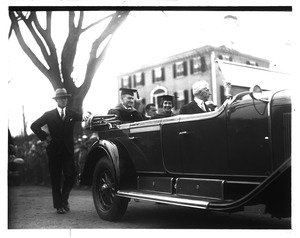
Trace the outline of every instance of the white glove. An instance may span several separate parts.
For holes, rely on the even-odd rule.
[[[84,112],[82,116],[82,120],[85,121],[87,121],[89,118],[91,114],[91,112],[87,112],[89,111],[85,112]]]

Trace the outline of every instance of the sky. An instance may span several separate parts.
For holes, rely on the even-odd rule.
[[[160,59],[207,45],[218,46],[225,45],[233,48],[241,52],[271,60],[279,71],[290,72],[292,61],[291,57],[293,46],[293,14],[289,12],[229,12],[197,11],[187,12],[179,11],[167,12],[157,11],[153,12],[141,11],[136,11],[131,13],[115,34],[111,42],[109,50],[103,63],[97,71],[90,90],[83,104],[84,110],[88,110],[94,113],[106,114],[109,109],[117,104],[118,98],[118,92],[117,75],[136,69],[141,65],[154,63]],[[46,111],[55,107],[56,103],[52,98],[54,93],[48,80],[37,69],[21,49],[14,34],[9,41],[9,47],[10,53],[8,59],[9,63],[8,68],[9,80],[8,89],[9,95],[17,95],[16,99],[8,101],[8,123],[13,136],[19,135],[22,127],[22,107],[24,107],[25,115],[29,125]],[[90,45],[88,41],[94,39],[92,31],[87,37],[83,38],[78,52],[79,58],[75,63],[74,76],[80,84],[86,63],[84,61],[88,56]],[[65,13],[61,12],[54,15],[56,27],[53,34],[59,50],[62,46],[66,31]],[[99,12],[86,12],[87,20],[99,19]],[[228,15],[237,16],[237,21],[233,22],[223,19]],[[26,133],[32,133],[29,128]]]

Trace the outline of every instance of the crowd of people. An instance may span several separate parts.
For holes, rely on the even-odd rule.
[[[22,184],[35,185],[50,185],[50,178],[48,164],[48,160],[46,152],[46,144],[40,140],[33,138],[34,139],[27,140],[21,143],[10,144],[10,150],[9,154],[13,154],[14,158],[22,158],[24,161],[23,167],[21,173],[22,178],[21,179]],[[76,169],[78,177],[82,173],[88,148],[90,145],[97,137],[93,134],[88,136],[87,135],[79,136],[73,140],[75,141],[74,149],[74,157]]]

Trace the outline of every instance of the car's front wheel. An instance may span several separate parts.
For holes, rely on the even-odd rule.
[[[93,176],[93,196],[94,204],[98,214],[102,219],[110,221],[114,221],[119,220],[123,216],[126,211],[128,204],[128,199],[116,196],[116,177],[114,168],[112,163],[106,155],[105,157],[101,158],[96,167]]]

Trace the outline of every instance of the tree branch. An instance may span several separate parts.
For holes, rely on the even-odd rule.
[[[106,28],[102,33],[94,42],[91,49],[90,56],[87,69],[86,70],[85,79],[83,83],[80,88],[80,92],[84,95],[87,93],[97,69],[99,66],[103,61],[109,45],[114,33],[119,26],[124,22],[127,17],[129,13],[130,12],[126,12],[122,11],[120,12],[116,12],[109,23]],[[106,37],[110,37],[110,38],[107,43],[100,55],[97,58],[97,53],[99,46],[108,38]]]
[[[12,26],[17,38],[19,43],[23,50],[28,56],[40,71],[47,77],[48,77],[48,70],[41,62],[32,51],[28,46],[24,40],[24,39],[20,31],[20,30],[15,14],[14,16],[14,12],[9,12],[9,15],[12,22]]]
[[[43,38],[45,42],[45,45],[44,43],[33,27],[31,23],[32,22],[25,23],[28,27],[40,48],[44,58],[53,74],[54,75],[60,79],[60,72],[56,50],[56,48],[51,36],[51,27],[46,27],[46,29],[43,29],[40,24],[37,18],[36,13],[37,12],[32,12],[30,16],[30,18],[36,27],[36,28],[39,33]],[[51,23],[51,19],[52,13],[48,12],[47,12],[46,16],[46,20],[47,24]],[[49,53],[46,48],[46,46],[49,50]]]
[[[93,23],[86,27],[87,28],[82,29],[82,32],[84,32],[96,25],[105,20],[109,18],[110,18],[116,14],[117,13],[112,13],[114,14],[111,14]]]
[[[55,88],[61,84],[61,80],[58,62],[55,50],[55,46],[51,39],[45,39],[46,43],[50,41],[50,45],[48,45],[50,52],[54,52],[54,54],[49,56],[46,50],[45,46],[37,33],[33,27],[32,23],[35,19],[35,14],[31,15],[31,13],[28,18],[18,12],[16,17],[15,12],[9,12],[10,17],[12,22],[13,28],[20,45],[24,51],[34,64],[49,80],[53,86]],[[42,63],[29,47],[26,43],[20,30],[19,25],[17,18],[24,21],[29,30],[36,41],[49,67],[49,69]],[[36,30],[40,27],[42,37],[45,33],[44,31],[38,23]]]
[[[80,11],[80,16],[78,20],[78,24],[77,29],[81,31],[79,32],[82,33],[82,27],[84,16],[84,12],[82,11]]]
[[[36,31],[33,27],[32,23],[33,21],[36,26],[36,28],[43,37],[44,31],[41,27],[39,23],[37,25],[37,20],[35,12],[33,12],[30,17],[31,18],[25,19],[23,20],[31,34],[34,38],[36,42],[41,50],[41,52],[43,56],[47,63],[48,63],[48,59],[49,55],[45,46],[39,35],[38,35]]]
[[[51,23],[52,17],[52,12],[51,11],[47,11],[46,14],[47,14],[46,19],[46,28],[50,35],[51,35],[52,27]]]

